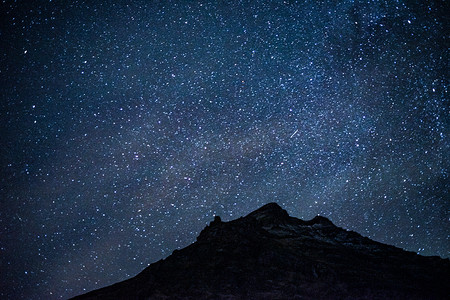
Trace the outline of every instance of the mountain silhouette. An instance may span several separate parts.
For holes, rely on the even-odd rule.
[[[450,260],[437,257],[424,257],[412,252],[405,251],[396,247],[376,242],[357,233],[337,227],[327,218],[318,216],[309,221],[305,221],[292,217],[276,203],[269,203],[244,217],[228,222],[222,222],[218,216],[199,234],[196,242],[183,249],[174,251],[169,257],[152,264],[135,277],[73,298],[79,299],[447,299],[450,294]]]

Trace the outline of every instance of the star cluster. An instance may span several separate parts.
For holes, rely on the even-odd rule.
[[[449,256],[449,166],[448,35],[445,31],[447,4],[436,1],[271,1],[140,1],[90,4],[86,1],[73,1],[70,5],[49,1],[24,5],[21,1],[5,1],[1,4],[0,53],[1,107],[0,251],[2,274],[0,296],[4,299],[63,299],[131,277],[156,261],[193,242],[203,227],[218,214],[226,221],[242,216],[268,202],[277,202],[293,216],[307,220],[319,214],[330,218],[335,224],[379,241],[426,255]]]

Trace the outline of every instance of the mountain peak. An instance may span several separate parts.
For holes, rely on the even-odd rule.
[[[450,293],[447,281],[450,275],[450,261],[434,257],[424,257],[398,248],[373,241],[354,232],[348,231],[336,226],[326,217],[317,216],[308,222],[292,217],[276,203],[268,203],[244,217],[224,223],[218,216],[200,233],[196,242],[183,249],[175,251],[168,257],[152,264],[135,277],[119,283],[79,296],[74,299],[191,299],[292,299],[296,298],[307,299],[445,299]]]
[[[256,220],[275,221],[279,221],[289,219],[290,217],[286,210],[280,207],[277,203],[272,202],[267,204],[247,215],[247,218],[255,218]]]
[[[269,203],[268,203],[259,208],[260,209],[255,210],[255,212],[258,211],[263,211],[268,210],[266,211],[275,210],[285,210],[275,202],[271,202]]]
[[[329,219],[323,216],[318,215],[311,220],[306,222],[306,223],[317,224],[318,224],[326,226],[335,226]]]

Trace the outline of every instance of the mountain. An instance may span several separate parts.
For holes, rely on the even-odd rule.
[[[275,203],[269,203],[246,216],[229,222],[222,222],[218,216],[199,235],[196,242],[181,250],[176,250],[167,258],[152,264],[135,277],[119,283],[73,298],[78,300],[85,299],[447,299],[450,294],[450,260],[437,257],[425,257],[388,245],[373,241],[354,232],[345,230],[336,226],[327,218],[318,216],[309,221],[305,221],[289,216],[287,212]]]

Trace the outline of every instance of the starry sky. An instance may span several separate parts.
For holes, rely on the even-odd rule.
[[[0,235],[1,299],[60,299],[86,292],[136,275],[146,266],[195,241],[197,234],[218,214],[226,221],[240,217],[269,202],[277,202],[293,216],[307,220],[319,214],[330,218],[335,224],[381,242],[426,255],[449,257],[450,165],[448,78],[448,3],[433,1],[259,1],[94,1],[5,1],[0,4],[0,116],[1,120]]]

